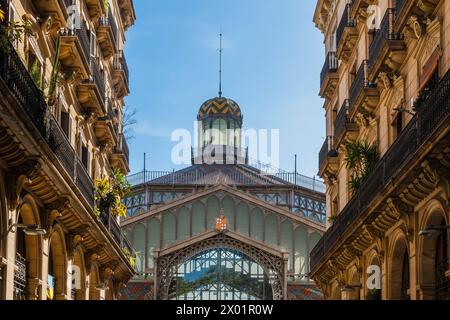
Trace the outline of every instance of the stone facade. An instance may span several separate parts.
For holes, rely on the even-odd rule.
[[[327,183],[327,215],[330,221],[327,232],[311,253],[311,274],[328,299],[450,299],[448,228],[450,221],[449,157],[450,35],[450,2],[435,0],[426,1],[380,0],[318,0],[313,20],[323,34],[327,58],[321,77],[321,94],[325,101],[324,107],[327,121],[327,139],[320,154],[320,174]],[[379,158],[358,189],[350,186],[356,171],[347,164],[348,146],[355,145],[355,140],[376,147]]]
[[[1,0],[0,7],[7,17],[1,22],[0,78],[0,299],[37,300],[53,299],[62,300],[80,300],[117,299],[119,292],[135,272],[123,249],[129,244],[120,231],[118,221],[111,217],[100,219],[94,211],[93,181],[102,176],[109,175],[114,167],[128,174],[128,150],[122,131],[123,98],[128,94],[128,70],[123,52],[126,30],[134,23],[135,15],[132,0],[78,0],[38,1]],[[26,25],[26,31],[11,43],[11,32],[5,32],[5,27],[12,28],[17,30]]]

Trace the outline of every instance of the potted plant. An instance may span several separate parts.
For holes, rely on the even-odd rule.
[[[122,203],[122,199],[130,194],[131,187],[124,175],[118,168],[114,168],[110,177],[106,176],[96,180],[94,190],[95,211],[99,218],[103,214],[112,215],[115,217],[126,217],[127,207]]]
[[[378,150],[376,145],[371,145],[367,142],[362,142],[357,140],[346,145],[346,157],[347,167],[350,171],[351,176],[350,177],[349,185],[352,192],[355,193],[359,189],[361,185],[368,176],[374,170],[376,165],[379,160],[379,155]]]

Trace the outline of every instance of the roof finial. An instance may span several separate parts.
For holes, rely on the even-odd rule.
[[[222,31],[220,34],[220,46],[219,50],[220,56],[220,61],[219,78],[219,97],[222,97],[222,55],[223,51],[222,44]]]

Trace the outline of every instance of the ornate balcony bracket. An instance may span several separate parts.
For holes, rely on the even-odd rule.
[[[18,206],[20,202],[20,194],[23,188],[26,184],[31,183],[31,180],[37,176],[41,168],[41,164],[38,158],[29,158],[21,164],[11,169],[11,173],[7,175],[7,178],[9,186],[9,204],[10,210],[15,210]]]

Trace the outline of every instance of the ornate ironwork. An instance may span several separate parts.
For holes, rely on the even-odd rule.
[[[443,260],[439,262],[436,266],[436,300],[450,300],[450,279],[446,274],[449,270],[449,259],[443,259]]]
[[[349,3],[348,5],[347,3],[340,22],[338,27],[336,31],[336,42],[338,47],[340,43],[341,42],[344,31],[347,28],[352,28],[356,27],[356,20],[352,19],[350,15],[351,13],[351,4]]]
[[[338,68],[338,60],[336,52],[332,51],[327,54],[324,65],[321,72],[320,81],[321,87],[322,87],[326,77],[328,73],[333,73],[337,72]]]
[[[336,137],[340,137],[345,133],[347,126],[350,122],[349,115],[348,117],[349,111],[349,101],[350,100],[346,99],[340,109],[335,122],[335,135]]]
[[[367,60],[363,60],[360,67],[359,68],[355,78],[350,88],[349,97],[349,99],[350,107],[353,108],[358,97],[362,90],[369,87],[368,74],[368,62]]]
[[[405,35],[401,33],[396,33],[394,29],[395,17],[395,8],[388,8],[382,21],[380,25],[380,29],[376,30],[376,33],[373,41],[370,47],[369,63],[370,67],[373,67],[376,60],[382,48],[388,41],[403,40]]]
[[[198,242],[169,254],[157,257],[156,262],[157,269],[156,274],[156,300],[167,300],[169,296],[174,277],[180,264],[196,256],[201,253],[211,249],[226,249],[235,250],[243,254],[251,259],[261,266],[268,277],[272,287],[273,299],[278,300],[284,299],[285,264],[283,258],[269,253],[244,242],[232,238],[223,233],[219,233],[215,236]]]
[[[14,300],[27,300],[27,260],[21,254],[17,252],[15,261],[14,284]]]
[[[412,118],[404,130],[378,163],[371,175],[364,181],[359,190],[350,200],[334,222],[332,226],[318,243],[311,253],[311,269],[314,269],[320,262],[327,252],[331,251],[337,242],[355,221],[359,221],[360,217],[389,182],[394,178],[396,173],[406,165],[414,156],[417,150],[426,143],[430,136],[439,129],[440,125],[445,122],[450,113],[450,70],[442,79],[434,91],[420,107],[420,111]]]

